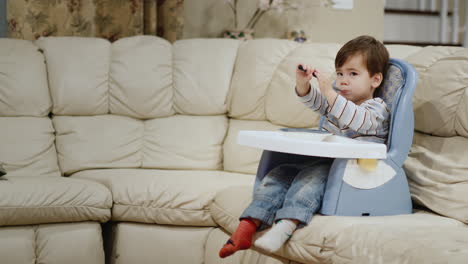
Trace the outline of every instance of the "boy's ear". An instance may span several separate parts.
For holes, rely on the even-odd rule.
[[[373,75],[372,80],[372,87],[375,88],[379,87],[383,80],[383,74],[381,73],[377,73]]]

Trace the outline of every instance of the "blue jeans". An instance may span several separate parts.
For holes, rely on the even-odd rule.
[[[278,220],[283,219],[295,219],[299,221],[301,226],[308,224],[313,216],[320,208],[328,175],[333,159],[312,157],[306,162],[282,164],[272,169],[263,179],[254,191],[253,196],[253,200],[243,213],[240,218],[254,218],[262,221],[261,229],[268,227]]]

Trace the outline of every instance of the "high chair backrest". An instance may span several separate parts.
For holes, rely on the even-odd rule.
[[[412,144],[414,129],[414,117],[412,99],[417,83],[418,76],[416,70],[408,63],[402,60],[390,58],[388,70],[383,83],[380,89],[376,95],[385,101],[391,114],[389,126],[389,132],[387,144],[388,161],[392,161],[397,167],[401,167],[406,159]]]

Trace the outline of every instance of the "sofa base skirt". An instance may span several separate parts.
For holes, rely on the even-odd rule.
[[[32,264],[36,263],[53,264],[61,264],[65,263],[70,264],[105,264],[101,227],[98,222],[80,222],[78,223],[66,223],[0,227],[0,262],[11,264]]]

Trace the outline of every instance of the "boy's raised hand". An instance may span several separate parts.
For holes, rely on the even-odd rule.
[[[297,93],[299,96],[303,96],[307,94],[308,93],[310,89],[309,82],[312,78],[315,70],[309,66],[304,64],[298,64],[296,68],[296,89]]]

